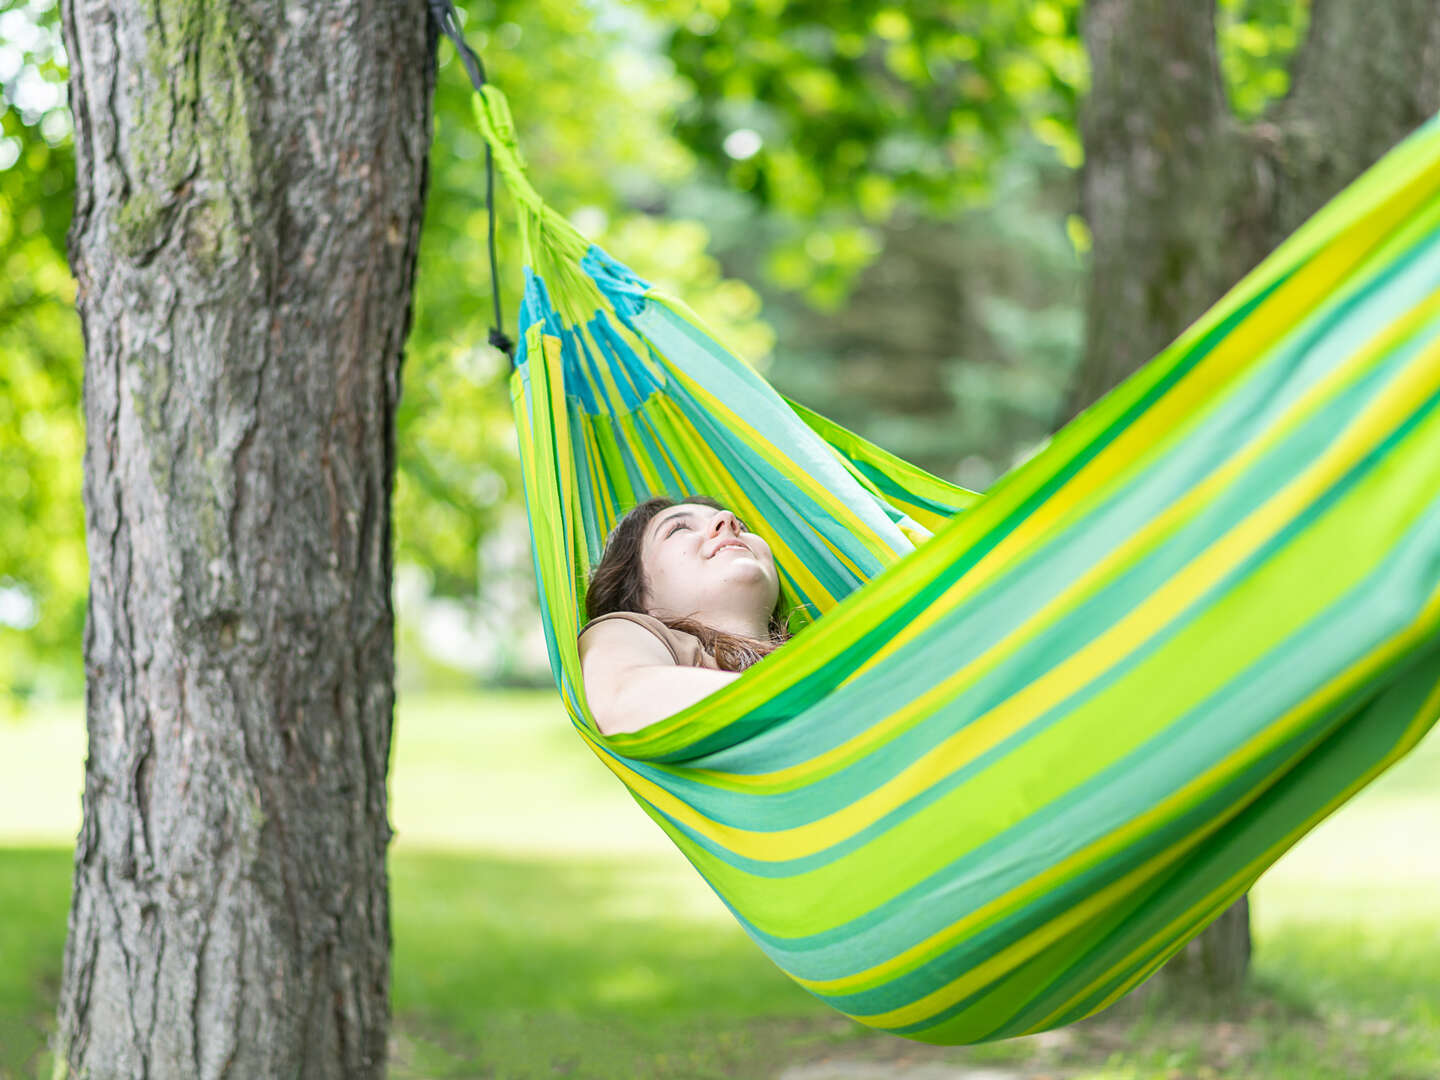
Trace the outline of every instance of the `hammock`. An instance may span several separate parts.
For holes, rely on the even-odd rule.
[[[777,392],[689,309],[586,240],[529,185],[504,95],[472,72],[476,118],[518,208],[525,264],[518,358],[510,381],[550,664],[575,730],[712,887],[756,945],[802,989],[861,1024],[911,1039],[950,1046],[1050,1030],[1096,1013],[1142,982],[1245,892],[1294,843],[1412,748],[1440,717],[1440,115],[1425,123],[1317,213],[1150,363],[1055,434],[1044,448],[980,495],[927,473]],[[601,735],[585,700],[576,646],[585,584],[609,530],[638,501],[701,492],[720,498],[771,545],[786,606],[809,616],[786,646],[694,706],[634,733]]]

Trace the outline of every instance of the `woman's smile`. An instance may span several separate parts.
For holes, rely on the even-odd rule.
[[[718,554],[722,551],[732,548],[739,548],[749,553],[749,547],[738,541],[732,540],[723,543],[712,552],[710,558]]]

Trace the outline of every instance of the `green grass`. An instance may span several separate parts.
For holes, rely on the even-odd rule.
[[[1079,1080],[1431,1080],[1440,1077],[1440,829],[1440,735],[1434,735],[1308,835],[1251,892],[1255,950],[1250,987],[1223,1008],[1146,996],[1059,1031],[973,1047],[930,1047],[873,1032],[822,1006],[777,970],[736,925],[718,898],[578,738],[550,693],[401,700],[395,731],[390,812],[398,834],[390,856],[394,943],[392,1068],[393,1077],[776,1078],[788,1064],[834,1058],[872,1061],[986,1063]],[[46,1034],[53,1029],[84,760],[84,716],[75,705],[38,712],[24,727],[0,728],[0,1071],[0,1080],[50,1076]]]

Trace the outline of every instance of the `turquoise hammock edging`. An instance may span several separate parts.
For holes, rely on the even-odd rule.
[[[529,186],[504,95],[487,83],[474,96],[477,122],[517,203],[526,263],[518,358],[510,380],[551,670],[576,732],[701,874],[757,946],[808,994],[866,1025],[925,1043],[976,1043],[1046,1030],[1092,1015],[1143,981],[1229,905],[1302,836],[1412,748],[1440,717],[1440,115],[1424,124],[1333,199],[1145,367],[1086,410],[982,495],[930,475],[777,393],[686,307],[583,238]],[[584,699],[575,641],[584,586],[607,532],[628,508],[653,494],[715,494],[768,540],[781,575],[783,601],[807,617],[793,641],[702,702],[633,734],[600,735]]]

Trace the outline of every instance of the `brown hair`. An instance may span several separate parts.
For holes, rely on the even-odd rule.
[[[636,506],[621,519],[608,538],[601,558],[594,569],[587,588],[585,602],[587,621],[615,611],[647,613],[642,599],[646,584],[642,557],[642,543],[646,527],[657,514],[671,507],[685,503],[704,505],[717,509],[729,509],[713,498],[703,494],[678,499],[660,495]],[[695,635],[722,670],[741,671],[756,663],[790,639],[789,614],[779,615],[778,606],[769,619],[769,641],[717,630],[689,617],[656,617],[670,628]]]

